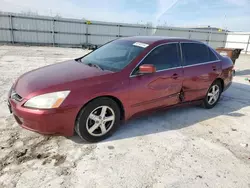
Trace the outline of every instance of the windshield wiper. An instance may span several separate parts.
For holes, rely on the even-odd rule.
[[[91,67],[93,67],[97,68],[101,70],[105,70],[99,66],[99,65],[91,63],[86,64]]]

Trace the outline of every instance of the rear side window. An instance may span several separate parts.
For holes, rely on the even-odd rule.
[[[197,43],[183,43],[181,44],[182,48],[182,51],[185,64],[186,65],[193,65],[206,62],[209,62],[210,60],[208,47],[206,45]]]
[[[211,49],[208,48],[209,54],[209,61],[214,61],[218,60],[218,59],[214,53],[213,53]]]
[[[181,66],[180,65],[179,47],[178,43],[173,43],[171,44],[166,44],[158,47],[151,52],[143,61],[140,65],[147,64],[152,64],[155,66],[157,71],[177,67]]]

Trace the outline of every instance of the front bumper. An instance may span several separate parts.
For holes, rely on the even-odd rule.
[[[8,101],[8,107],[10,104],[10,110],[13,114],[15,119],[20,126],[26,129],[37,132],[43,134],[53,134],[67,136],[72,136],[74,133],[74,129],[75,121],[77,114],[80,109],[76,108],[62,108],[43,110],[26,108],[21,105],[21,103],[19,103],[9,98]]]

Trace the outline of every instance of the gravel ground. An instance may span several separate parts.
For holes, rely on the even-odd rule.
[[[250,82],[243,80],[250,75],[250,56],[242,55],[236,62],[237,75],[232,86],[222,96],[221,100],[215,108],[208,110],[195,106],[177,108],[131,120],[123,125],[110,139],[94,144],[88,144],[81,142],[77,136],[69,138],[58,136],[45,136],[22,129],[17,124],[9,113],[6,104],[7,93],[14,80],[20,75],[29,70],[83,55],[86,51],[79,49],[44,47],[0,46],[0,160],[0,188],[22,187],[26,188],[57,187],[85,187],[89,188],[100,187],[134,187],[188,187],[192,188],[209,187],[225,187],[246,188],[250,186]]]

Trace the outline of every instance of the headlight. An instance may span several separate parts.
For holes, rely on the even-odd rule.
[[[41,109],[45,109],[58,108],[64,100],[68,95],[71,92],[69,91],[59,91],[61,92],[56,92],[44,94],[42,95],[36,96],[28,100],[24,105],[26,107],[36,108]]]

